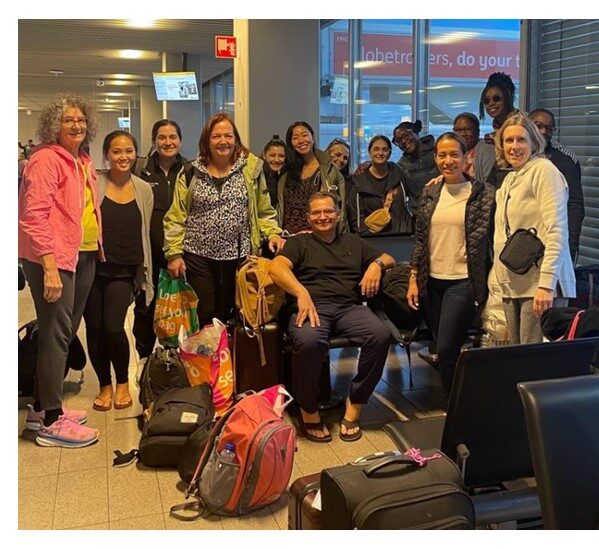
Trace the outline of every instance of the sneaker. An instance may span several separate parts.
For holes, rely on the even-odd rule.
[[[97,429],[84,426],[69,419],[63,414],[53,423],[49,426],[41,425],[36,440],[37,444],[41,446],[53,446],[69,448],[78,448],[88,446],[98,441],[98,433]]]
[[[38,431],[42,425],[45,417],[45,411],[36,412],[31,404],[27,404],[28,409],[26,421],[26,429],[34,431]],[[86,411],[80,410],[74,410],[63,407],[63,415],[72,421],[81,424],[85,424],[88,419],[88,415]]]

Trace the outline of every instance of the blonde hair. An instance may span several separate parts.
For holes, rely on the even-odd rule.
[[[511,126],[520,126],[524,127],[529,135],[531,143],[531,159],[537,157],[544,157],[544,152],[546,144],[545,138],[540,133],[537,127],[530,121],[526,115],[521,114],[517,114],[509,117],[495,134],[495,154],[497,163],[500,168],[510,168],[511,166],[505,157],[503,146],[503,135],[506,129]]]

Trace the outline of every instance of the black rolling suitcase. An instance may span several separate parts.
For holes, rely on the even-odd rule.
[[[422,456],[430,457],[437,453],[441,456],[421,466],[413,459],[396,451],[372,454],[347,465],[323,470],[321,476],[321,487],[323,528],[340,530],[351,529],[379,530],[416,529],[474,529],[475,521],[473,502],[465,491],[461,475],[456,465],[448,458],[436,450],[422,451]]]
[[[319,530],[323,529],[322,522],[322,512],[320,508],[314,504],[320,485],[320,472],[300,478],[293,482],[289,489],[288,518],[288,530]]]
[[[257,337],[250,337],[241,325],[235,326],[234,345],[235,390],[238,394],[250,390],[258,391],[282,383],[282,344],[282,333],[279,325],[273,322],[260,327],[266,360],[266,364],[262,367],[261,363],[259,346]]]

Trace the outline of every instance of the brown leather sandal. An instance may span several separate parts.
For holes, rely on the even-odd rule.
[[[119,410],[127,408],[133,406],[133,401],[131,396],[129,392],[128,384],[123,384],[127,386],[123,392],[119,391],[119,385],[118,383],[115,391],[114,398],[114,408]]]
[[[100,393],[95,399],[92,406],[94,410],[101,411],[108,411],[112,408],[113,400],[113,393],[111,389],[110,394],[102,397]]]

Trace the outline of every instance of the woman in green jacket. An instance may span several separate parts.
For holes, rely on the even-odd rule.
[[[198,158],[193,162],[194,172],[188,185],[184,169],[177,180],[173,202],[164,219],[165,241],[164,249],[170,275],[176,278],[185,275],[198,296],[198,317],[201,325],[212,323],[213,316],[224,322],[233,316],[235,290],[235,272],[239,264],[250,254],[256,254],[263,238],[268,238],[270,251],[277,252],[284,244],[276,219],[276,213],[271,204],[262,169],[263,161],[251,153],[241,142],[239,133],[231,117],[224,113],[218,113],[209,119],[201,132]]]

